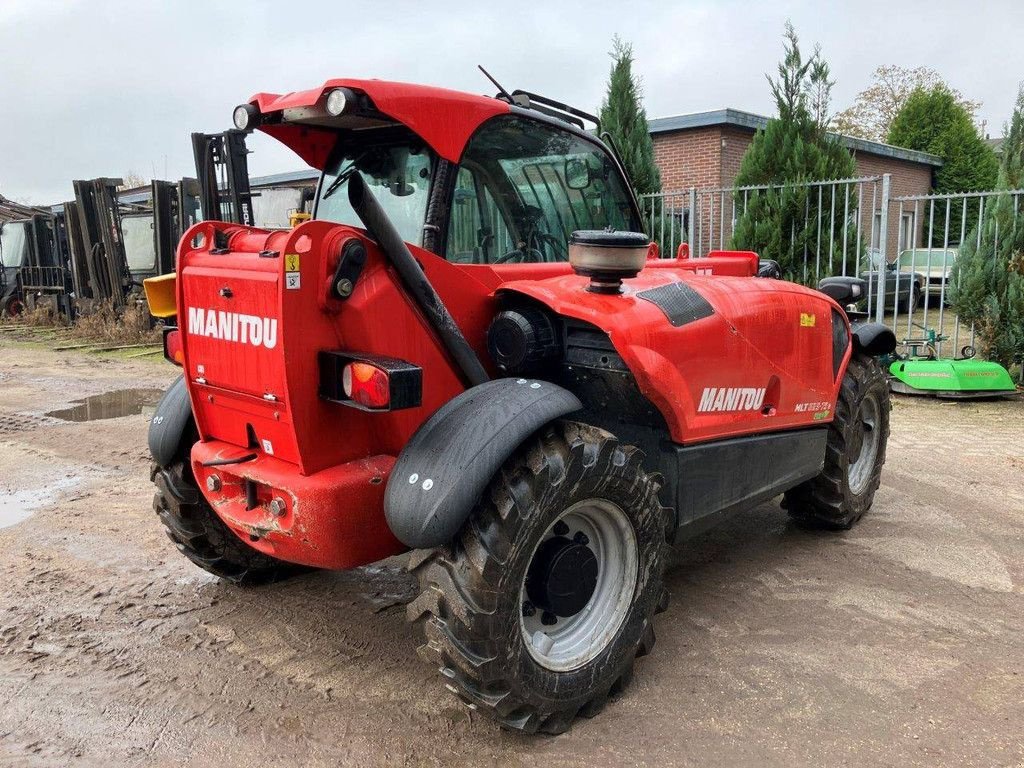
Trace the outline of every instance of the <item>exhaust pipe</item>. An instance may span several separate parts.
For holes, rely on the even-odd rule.
[[[353,173],[348,182],[349,201],[370,235],[378,244],[395,267],[404,286],[421,309],[447,351],[460,370],[465,384],[471,387],[488,381],[489,377],[475,352],[469,344],[441,299],[412,255],[404,241],[358,173]]]

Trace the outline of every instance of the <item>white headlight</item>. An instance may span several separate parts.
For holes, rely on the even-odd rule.
[[[328,96],[326,102],[326,110],[332,116],[339,116],[344,112],[348,104],[348,96],[345,89],[338,88],[331,91]]]
[[[233,123],[238,130],[246,130],[249,126],[252,114],[255,110],[251,105],[247,104],[237,106],[233,113]]]

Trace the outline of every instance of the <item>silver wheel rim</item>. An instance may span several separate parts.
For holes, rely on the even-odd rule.
[[[863,399],[857,414],[857,422],[856,427],[862,434],[860,451],[855,460],[851,461],[848,468],[848,483],[851,493],[858,495],[862,493],[868,485],[873,474],[880,442],[879,419],[880,411],[878,403],[875,397],[869,396]]]
[[[545,532],[531,556],[531,565],[541,544],[556,535],[553,530],[559,522],[568,526],[570,537],[582,532],[589,541],[587,545],[595,555],[598,565],[597,581],[593,593],[585,607],[573,616],[558,619],[554,625],[543,625],[541,610],[526,616],[522,610],[519,616],[520,629],[528,652],[537,663],[551,671],[562,672],[580,668],[598,656],[614,639],[627,615],[636,591],[638,568],[638,548],[636,534],[630,521],[620,507],[604,499],[587,499],[568,508]],[[520,605],[528,604],[525,574],[520,593]]]

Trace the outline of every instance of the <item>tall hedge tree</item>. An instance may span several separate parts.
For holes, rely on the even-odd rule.
[[[632,46],[616,36],[613,41],[613,49],[610,54],[613,61],[606,93],[599,115],[602,129],[610,134],[627,172],[630,181],[638,194],[656,193],[661,191],[660,173],[654,159],[654,150],[645,110],[642,105],[643,91],[639,78],[632,73],[634,60]]]
[[[928,67],[918,67],[911,69],[894,65],[884,65],[876,68],[872,75],[872,85],[858,94],[852,106],[836,115],[833,122],[834,131],[843,135],[853,136],[884,143],[895,118],[913,92],[919,89],[929,90],[939,85],[945,85],[951,91],[959,104],[964,107],[973,118],[981,103],[967,98],[961,93],[947,85],[939,73]]]
[[[999,169],[997,158],[978,133],[971,114],[955,93],[942,83],[929,89],[918,89],[912,92],[894,119],[886,139],[889,144],[938,155],[944,162],[935,175],[934,191],[940,194],[991,190],[995,186]],[[954,245],[960,242],[962,223],[962,201],[954,200],[950,211],[949,242]],[[941,247],[945,239],[945,206],[936,205],[931,245]],[[967,232],[977,223],[977,208],[968,205]]]
[[[848,150],[828,133],[831,82],[829,66],[818,49],[806,60],[799,49],[799,41],[791,22],[785,26],[784,58],[778,65],[776,77],[767,76],[777,107],[777,116],[756,134],[741,163],[735,186],[771,186],[767,189],[736,194],[737,218],[732,241],[733,248],[757,251],[761,256],[778,261],[787,279],[810,284],[841,269],[844,248],[850,258],[856,237],[854,225],[842,222],[843,205],[841,199],[833,221],[830,189],[826,190],[820,206],[818,187],[807,186],[807,182],[853,178],[856,166]]]
[[[971,232],[962,246],[953,270],[951,298],[961,320],[973,323],[976,329],[979,349],[983,356],[1007,366],[1024,363],[1024,211],[1020,208],[1024,201],[1005,192],[1024,188],[1024,85],[1018,93],[1014,114],[1005,132],[997,185],[1002,194],[988,201],[980,227]]]

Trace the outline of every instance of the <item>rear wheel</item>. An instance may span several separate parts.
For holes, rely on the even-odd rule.
[[[591,426],[559,422],[517,452],[498,473],[454,543],[429,553],[414,566],[422,592],[409,608],[409,619],[423,621],[427,641],[419,653],[439,667],[451,691],[466,703],[512,730],[559,733],[567,729],[576,715],[594,716],[609,697],[629,683],[635,658],[648,652],[654,644],[653,614],[668,601],[661,581],[668,548],[669,512],[658,503],[658,482],[642,470],[640,451]]]
[[[277,581],[298,573],[306,569],[270,557],[246,545],[224,524],[208,504],[196,485],[190,468],[184,460],[179,460],[165,468],[153,464],[151,476],[158,489],[154,498],[154,510],[164,525],[168,536],[182,554],[199,567],[227,581],[240,586],[253,586]]]
[[[884,463],[889,429],[890,398],[888,384],[884,373],[876,358],[854,353],[843,379],[833,421],[829,427],[824,465],[822,474],[785,493],[785,505],[791,515],[799,520],[831,528],[848,529],[868,511],[879,486],[881,470]]]
[[[18,296],[13,296],[8,299],[3,308],[4,313],[9,317],[17,317],[23,314],[26,308],[24,303]]]

